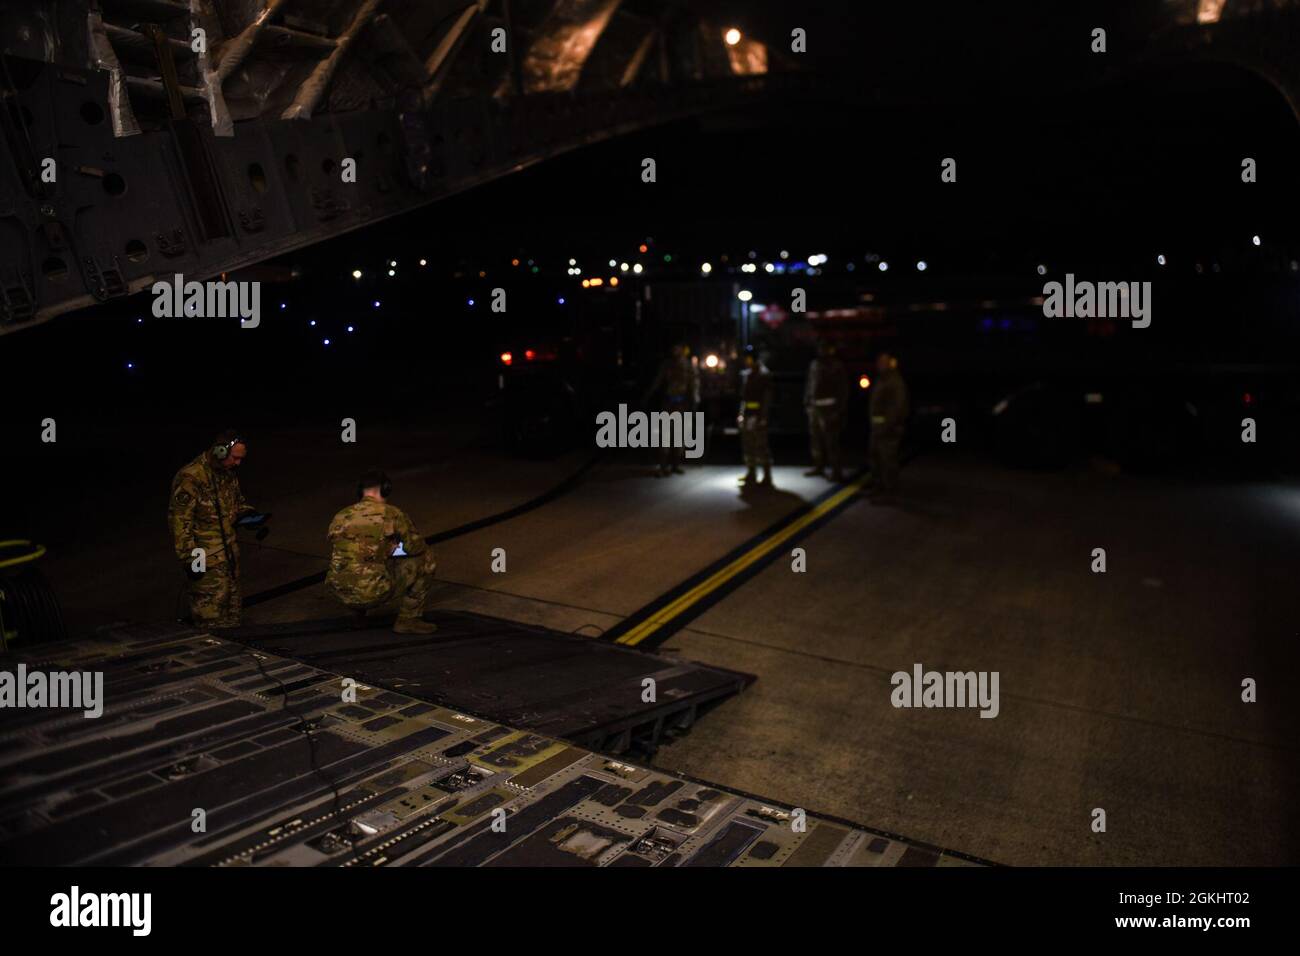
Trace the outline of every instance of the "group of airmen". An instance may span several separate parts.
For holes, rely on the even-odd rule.
[[[257,512],[244,498],[237,475],[248,453],[248,444],[237,430],[226,430],[176,474],[171,487],[169,522],[175,555],[185,572],[190,621],[197,626],[224,628],[239,626],[241,613],[239,529],[255,531],[260,540],[267,532],[269,515]],[[422,617],[436,569],[434,556],[408,516],[389,502],[391,482],[385,473],[372,469],[358,479],[355,502],[336,513],[327,530],[332,549],[326,581],[334,596],[351,612],[355,623],[362,626],[368,612],[396,603],[398,611],[393,631],[403,634],[430,634],[437,628]],[[809,424],[813,468],[804,474],[842,481],[841,438],[849,392],[847,372],[830,343],[822,343],[809,369],[804,398]],[[908,392],[893,355],[880,354],[870,395],[871,438],[870,445],[871,496],[884,499],[894,496],[898,482],[900,446],[908,413]],[[771,486],[772,459],[768,441],[768,421],[773,395],[772,376],[762,357],[750,347],[744,351],[737,421],[746,471],[739,481],[746,486]],[[661,367],[649,394],[659,393],[664,411],[691,412],[700,402],[700,374],[685,345],[677,345]],[[661,447],[657,475],[683,474],[684,447]]]
[[[244,498],[237,474],[248,454],[248,444],[237,430],[227,430],[218,435],[211,445],[177,472],[171,487],[169,522],[174,551],[187,578],[186,594],[191,624],[209,628],[231,628],[240,625],[241,607],[238,529],[256,530],[259,539],[266,535],[268,515],[257,512]],[[328,528],[331,556],[326,582],[337,599],[351,612],[355,625],[363,625],[367,613],[396,601],[399,610],[392,631],[401,634],[431,634],[437,626],[423,619],[424,605],[437,571],[433,554],[407,514],[387,501],[392,489],[390,480],[382,471],[370,470],[358,479],[355,502],[336,513]]]
[[[836,482],[843,481],[841,435],[846,418],[850,384],[848,374],[832,343],[822,340],[807,375],[804,398],[810,437],[812,467],[804,475],[826,477]],[[883,351],[877,358],[870,393],[870,496],[885,502],[897,495],[900,448],[909,411],[909,395],[895,355]],[[751,345],[744,350],[739,383],[739,408],[737,418],[745,472],[738,481],[745,486],[771,486],[772,457],[768,440],[768,420],[773,398],[773,379],[763,357]],[[648,394],[660,394],[662,411],[690,412],[700,404],[700,375],[685,345],[678,344],[662,364]],[[684,448],[661,447],[657,476],[682,473]]]

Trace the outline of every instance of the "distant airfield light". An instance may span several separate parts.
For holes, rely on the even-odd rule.
[[[672,254],[664,254],[663,259],[664,263],[672,263]]]
[[[395,270],[390,268],[387,274],[391,277],[395,276]]]
[[[475,299],[471,298],[467,300],[467,304],[471,307],[475,305]]]
[[[613,287],[617,287],[619,283],[618,277],[612,276],[609,281],[610,285]]]
[[[786,260],[789,258],[789,254],[788,250],[781,250],[779,255],[782,260]]]
[[[644,254],[648,252],[648,247],[645,243],[641,243],[638,248],[640,253]]]
[[[380,300],[374,300],[372,304],[374,308],[378,309],[381,305],[381,304]]]
[[[559,297],[557,301],[559,305],[564,305],[566,301],[564,297]]]
[[[1159,265],[1163,266],[1166,265],[1166,258],[1163,254],[1159,254],[1156,258]]]
[[[536,355],[535,351],[531,349],[527,349],[524,354],[527,361],[531,361],[535,359]]]
[[[347,333],[352,333],[354,330],[354,326],[350,325],[349,324],[346,328]]]
[[[629,264],[626,262],[622,262],[619,267],[620,271],[625,272],[629,271]]]
[[[590,280],[584,278],[581,283],[583,288],[590,288]]]
[[[916,263],[916,268],[918,271],[925,272],[928,267],[927,261],[921,260]]]
[[[718,367],[719,362],[719,357],[715,354],[708,354],[705,359],[705,366],[711,369]]]
[[[888,271],[889,267],[887,261],[883,260],[879,263],[878,269],[882,272]]]
[[[331,340],[329,338],[325,338],[323,341],[324,346],[328,346],[331,344]]]
[[[310,320],[309,325],[309,326],[314,327],[317,325],[316,320],[312,319],[314,320]]]
[[[636,263],[633,267],[632,271],[636,274],[641,274],[643,268],[640,263]]]
[[[769,262],[764,264],[764,270],[768,273],[772,273],[775,271],[775,267],[773,263]]]
[[[871,383],[869,377],[864,374],[859,377],[858,382],[860,389],[868,389]]]
[[[735,27],[728,29],[724,35],[725,42],[730,46],[734,46],[739,43],[742,37],[741,32],[737,29]]]
[[[609,267],[613,268],[617,267],[617,260],[611,258],[608,263]]]
[[[140,317],[137,317],[137,324],[142,324],[144,320]]]
[[[390,260],[389,262],[389,266],[395,268],[397,264],[397,260]]]
[[[512,365],[513,357],[511,352],[503,352],[500,356],[501,363],[507,366]]]
[[[360,268],[352,271],[352,277],[357,280],[361,279],[363,274]]]
[[[1261,245],[1261,241],[1260,236],[1256,235],[1252,237],[1252,241],[1253,245],[1257,246],[1257,247]]]
[[[752,292],[748,290],[741,290],[738,294],[739,301],[748,302],[752,300]]]
[[[427,266],[427,260],[423,258],[422,257],[419,261],[419,267],[423,267]]]
[[[712,272],[712,265],[708,262],[704,262],[701,266],[701,272],[706,275]]]
[[[134,363],[132,362],[127,362],[125,367],[129,370],[134,369]]]
[[[569,266],[571,266],[571,267],[576,265],[576,259],[572,258],[571,257],[568,261]]]
[[[514,257],[511,261],[511,265],[517,267],[520,263],[519,259]]]
[[[1037,266],[1037,273],[1041,276],[1047,274],[1047,269],[1045,265],[1041,264]]]
[[[599,277],[592,277],[589,281],[591,287],[598,287],[603,284],[603,280]]]

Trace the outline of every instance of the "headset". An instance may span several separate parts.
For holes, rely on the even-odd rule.
[[[217,443],[214,444],[211,450],[212,457],[219,461],[223,461],[228,458],[234,446],[238,444],[247,444],[237,433],[226,433],[233,435],[228,440],[222,441],[225,436],[219,436]]]
[[[382,497],[386,499],[391,496],[392,486],[391,481],[385,472],[381,470],[372,470],[365,473],[359,478],[357,486],[357,497],[359,501],[364,495],[365,489],[378,486]]]

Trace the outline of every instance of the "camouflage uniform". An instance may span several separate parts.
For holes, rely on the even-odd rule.
[[[757,362],[752,367],[741,370],[741,397],[739,414],[744,462],[747,468],[746,480],[752,480],[756,467],[763,467],[765,482],[770,480],[771,457],[768,439],[768,420],[773,390],[771,374],[764,364]]]
[[[436,564],[433,554],[406,514],[395,506],[370,498],[362,499],[336,513],[327,533],[333,547],[326,581],[337,598],[354,611],[377,607],[400,595],[398,624],[421,619],[426,599],[432,586]],[[400,540],[408,557],[389,557]]]
[[[845,368],[836,357],[823,355],[813,360],[810,367],[805,392],[805,405],[809,419],[811,450],[814,472],[820,472],[828,465],[832,471],[832,477],[839,481],[841,476],[840,437],[848,396],[848,380]]]
[[[235,471],[219,467],[208,450],[180,469],[173,480],[169,508],[169,523],[176,557],[190,568],[194,560],[193,549],[200,548],[205,552],[206,571],[199,580],[189,580],[187,594],[191,620],[195,624],[216,627],[234,627],[240,623],[239,551],[235,523],[238,518],[253,511],[244,498]]]
[[[667,412],[679,412],[684,416],[693,412],[698,406],[700,398],[700,385],[698,369],[688,354],[670,356],[664,360],[650,389],[650,395],[662,390],[661,410]],[[660,469],[680,468],[685,460],[685,448],[661,445],[659,452]],[[661,436],[661,441],[666,440],[666,436]]]
[[[900,372],[895,368],[879,374],[871,389],[870,412],[872,426],[870,453],[873,488],[880,493],[892,493],[898,487],[899,451],[909,410],[908,390]]]

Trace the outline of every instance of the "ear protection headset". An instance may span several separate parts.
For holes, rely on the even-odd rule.
[[[390,497],[392,489],[391,481],[385,472],[379,471],[372,471],[362,475],[357,486],[357,497],[359,501],[364,495],[364,491],[368,488],[378,486],[382,497],[386,498]]]
[[[228,458],[234,446],[237,444],[245,443],[244,440],[236,435],[227,441],[215,443],[211,450],[212,455],[217,461],[222,461]]]

